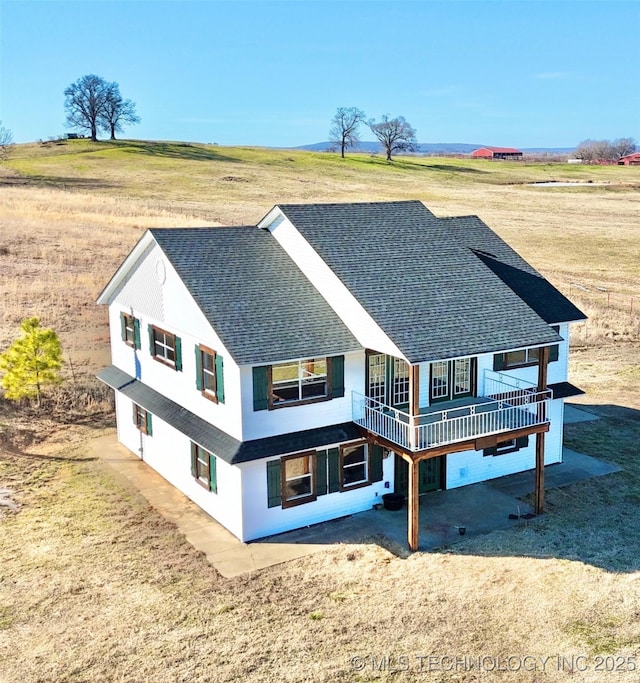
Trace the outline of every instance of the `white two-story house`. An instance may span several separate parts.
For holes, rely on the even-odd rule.
[[[98,374],[115,391],[118,440],[244,542],[369,509],[387,492],[407,495],[409,547],[418,547],[417,513],[420,493],[454,487],[535,468],[537,511],[542,511],[544,465],[562,460],[563,399],[580,391],[567,382],[569,325],[585,316],[477,217],[437,218],[419,201],[275,206],[256,226],[147,230],[97,300],[109,306],[113,365]]]

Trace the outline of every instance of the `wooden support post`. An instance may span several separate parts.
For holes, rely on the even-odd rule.
[[[409,464],[408,479],[408,546],[411,551],[417,551],[419,544],[418,540],[419,534],[419,497],[418,493],[419,469],[419,462],[414,460]]]
[[[544,460],[545,450],[544,445],[545,437],[543,432],[536,433],[536,457],[535,480],[535,515],[543,514],[544,510]],[[549,357],[549,347],[545,347],[540,350],[539,356],[538,377],[538,391],[545,391],[547,388],[547,369]],[[545,404],[542,404],[539,409],[545,411]],[[544,411],[541,417],[545,418]]]
[[[543,431],[536,434],[536,454],[535,487],[535,515],[541,515],[544,511],[544,445],[545,435]]]

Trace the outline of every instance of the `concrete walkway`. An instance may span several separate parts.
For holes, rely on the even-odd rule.
[[[249,543],[241,542],[148,466],[117,442],[115,435],[108,435],[92,441],[91,446],[97,455],[144,496],[155,509],[178,528],[195,548],[205,553],[208,560],[223,576],[230,578],[330,548],[337,543],[377,543],[400,555],[407,555],[407,510],[395,511],[375,509]],[[534,491],[534,471],[529,471],[459,488],[431,493],[421,497],[419,545],[423,551],[459,543],[468,538],[523,523],[518,519],[510,519],[510,515],[520,517],[533,511],[519,499]],[[593,477],[619,471],[616,467],[564,448],[564,463],[545,468],[545,488],[566,486]],[[460,534],[459,527],[465,527],[465,535]],[[598,419],[590,413],[586,419]]]

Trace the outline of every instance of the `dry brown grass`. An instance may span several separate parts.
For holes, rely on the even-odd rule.
[[[571,360],[571,380],[589,390],[582,402],[596,405],[603,419],[567,429],[568,446],[620,464],[622,473],[548,493],[549,514],[525,527],[477,538],[438,553],[417,553],[403,561],[368,539],[236,579],[225,579],[137,494],[92,457],[86,440],[104,431],[104,403],[100,395],[81,398],[95,416],[84,425],[78,418],[37,417],[0,404],[0,488],[10,488],[21,512],[0,508],[0,682],[106,681],[337,681],[400,680],[459,681],[638,681],[626,659],[616,660],[627,672],[596,672],[597,656],[640,657],[640,527],[637,523],[640,489],[638,446],[640,439],[640,345],[633,334],[636,318],[583,300],[593,319]],[[431,168],[368,166],[364,160],[326,166],[314,155],[246,150],[212,150],[210,158],[188,148],[194,158],[180,159],[169,146],[142,168],[140,160],[109,164],[108,146],[92,158],[59,160],[68,147],[49,147],[42,160],[25,154],[22,176],[12,175],[0,194],[0,268],[0,349],[15,335],[20,318],[35,314],[58,330],[82,382],[108,359],[105,312],[94,305],[95,296],[147,226],[256,222],[275,202],[419,197],[438,214],[477,213],[566,292],[572,282],[591,287],[605,286],[621,296],[636,293],[640,254],[638,196],[631,188],[549,191],[509,183],[509,176],[555,172],[482,165],[496,177],[453,170],[450,161],[427,160]],[[548,657],[544,671],[494,672],[470,670],[419,672],[419,655]],[[559,671],[557,656],[584,656],[588,670],[575,674]],[[607,176],[618,180],[629,169],[606,169]],[[363,657],[361,672],[350,666],[354,656]],[[411,671],[389,672],[403,667],[407,655]]]

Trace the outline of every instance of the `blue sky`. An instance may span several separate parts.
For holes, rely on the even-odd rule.
[[[353,2],[302,0],[283,2],[238,0],[154,1],[100,0],[62,1],[0,0],[0,121],[14,132],[14,142],[28,142],[66,132],[63,89],[89,72],[119,83],[122,95],[135,101],[142,123],[128,128],[123,137],[273,146],[294,146],[327,140],[330,121],[338,106],[358,106],[371,118],[402,115],[416,128],[419,142],[452,142],[521,147],[571,147],[588,138],[640,137],[640,81],[639,66],[640,2],[539,0],[488,2],[480,0],[361,0]],[[374,139],[369,130],[362,129],[362,139]]]

